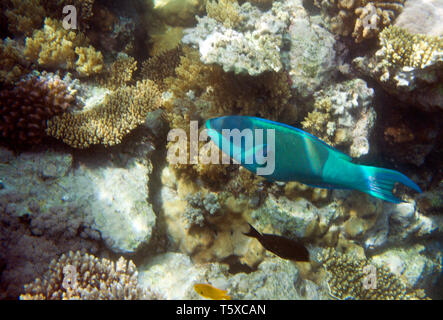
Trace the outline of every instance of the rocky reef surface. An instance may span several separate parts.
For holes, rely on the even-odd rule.
[[[383,1],[301,0],[247,1],[225,0],[137,0],[131,5],[123,1],[73,1],[79,13],[78,29],[66,29],[60,16],[65,2],[8,0],[0,5],[3,30],[0,53],[0,299],[205,299],[193,289],[200,282],[224,290],[233,299],[443,299],[442,283],[443,245],[443,150],[441,125],[443,117],[442,67],[441,0],[389,0]],[[186,154],[187,164],[170,163],[166,155],[174,150],[174,141],[167,140],[171,129],[181,130],[191,137],[203,131],[205,119],[226,115],[258,116],[299,127],[354,158],[353,162],[399,170],[421,186],[421,194],[396,185],[394,193],[404,201],[396,205],[353,190],[318,189],[296,182],[268,182],[236,164],[204,164]],[[250,224],[263,234],[279,235],[303,244],[310,252],[310,262],[293,262],[268,251],[258,240],[245,235]],[[72,289],[66,290],[66,269],[82,276]],[[377,287],[367,289],[367,269],[376,273]],[[200,150],[211,145],[198,140]]]

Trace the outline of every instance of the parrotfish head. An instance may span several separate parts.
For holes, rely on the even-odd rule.
[[[216,118],[210,119],[206,121],[206,128],[216,130],[221,135],[223,129],[238,129],[241,131],[244,129],[251,129],[251,123],[247,117],[241,116],[224,116]]]

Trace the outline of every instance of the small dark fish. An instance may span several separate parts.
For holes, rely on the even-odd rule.
[[[304,245],[297,241],[286,238],[285,237],[271,234],[260,234],[253,226],[249,224],[250,228],[249,233],[243,233],[244,235],[255,238],[262,244],[264,248],[284,259],[292,260],[297,261],[309,261],[309,252]]]

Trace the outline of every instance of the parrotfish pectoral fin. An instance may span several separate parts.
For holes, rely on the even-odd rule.
[[[401,183],[410,188],[418,192],[422,192],[418,185],[401,173],[394,170],[387,169],[383,168],[364,166],[360,166],[364,173],[366,178],[365,180],[366,184],[365,186],[359,186],[357,189],[378,198],[395,203],[399,203],[403,201],[394,196],[392,192],[395,183]]]

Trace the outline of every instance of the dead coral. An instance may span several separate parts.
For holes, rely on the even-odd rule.
[[[240,15],[240,7],[237,0],[208,0],[206,3],[206,8],[207,16],[216,20],[222,23],[227,28],[234,28],[240,24],[244,17]]]
[[[24,53],[28,61],[38,64],[42,68],[56,69],[60,68],[70,70],[76,70],[82,76],[89,76],[101,72],[103,65],[103,56],[91,46],[88,47],[88,40],[83,33],[66,30],[62,27],[62,22],[55,19],[46,18],[44,27],[40,30],[36,30],[31,37],[26,37],[26,46]]]
[[[80,113],[66,113],[60,116],[54,117],[48,121],[48,128],[46,131],[49,135],[61,140],[71,146],[77,148],[86,148],[94,144],[102,144],[106,146],[110,146],[121,143],[123,137],[139,125],[144,122],[148,113],[159,108],[162,103],[160,92],[155,84],[149,80],[139,81],[135,86],[120,88],[105,98],[103,105]]]
[[[410,292],[400,278],[390,272],[388,268],[373,265],[370,260],[364,259],[348,254],[344,254],[336,251],[335,249],[330,248],[322,251],[318,256],[319,259],[328,273],[327,279],[331,295],[335,298],[342,299],[385,300],[411,299],[424,298],[422,290]]]
[[[400,13],[403,8],[404,0],[314,0],[315,5],[321,8],[331,26],[331,30],[335,33],[345,36],[352,35],[357,43],[367,39],[375,37],[385,27],[393,23],[396,16]]]
[[[18,82],[13,87],[3,89],[0,93],[0,127],[1,139],[5,139],[9,144],[20,145],[29,145],[39,143],[45,135],[46,124],[46,120],[56,115],[67,111],[75,99],[68,91],[64,82],[57,78],[49,80],[41,79],[38,77],[32,77]]]
[[[70,251],[67,255],[63,254],[58,260],[53,260],[49,265],[48,271],[45,274],[42,279],[38,278],[32,283],[25,285],[25,293],[20,296],[21,300],[63,300],[67,299],[78,300],[117,300],[156,299],[155,295],[145,290],[138,285],[138,273],[135,266],[132,261],[128,261],[122,257],[116,262],[111,261],[107,259],[100,259],[92,255],[87,254],[83,254],[79,251],[74,252]]]

